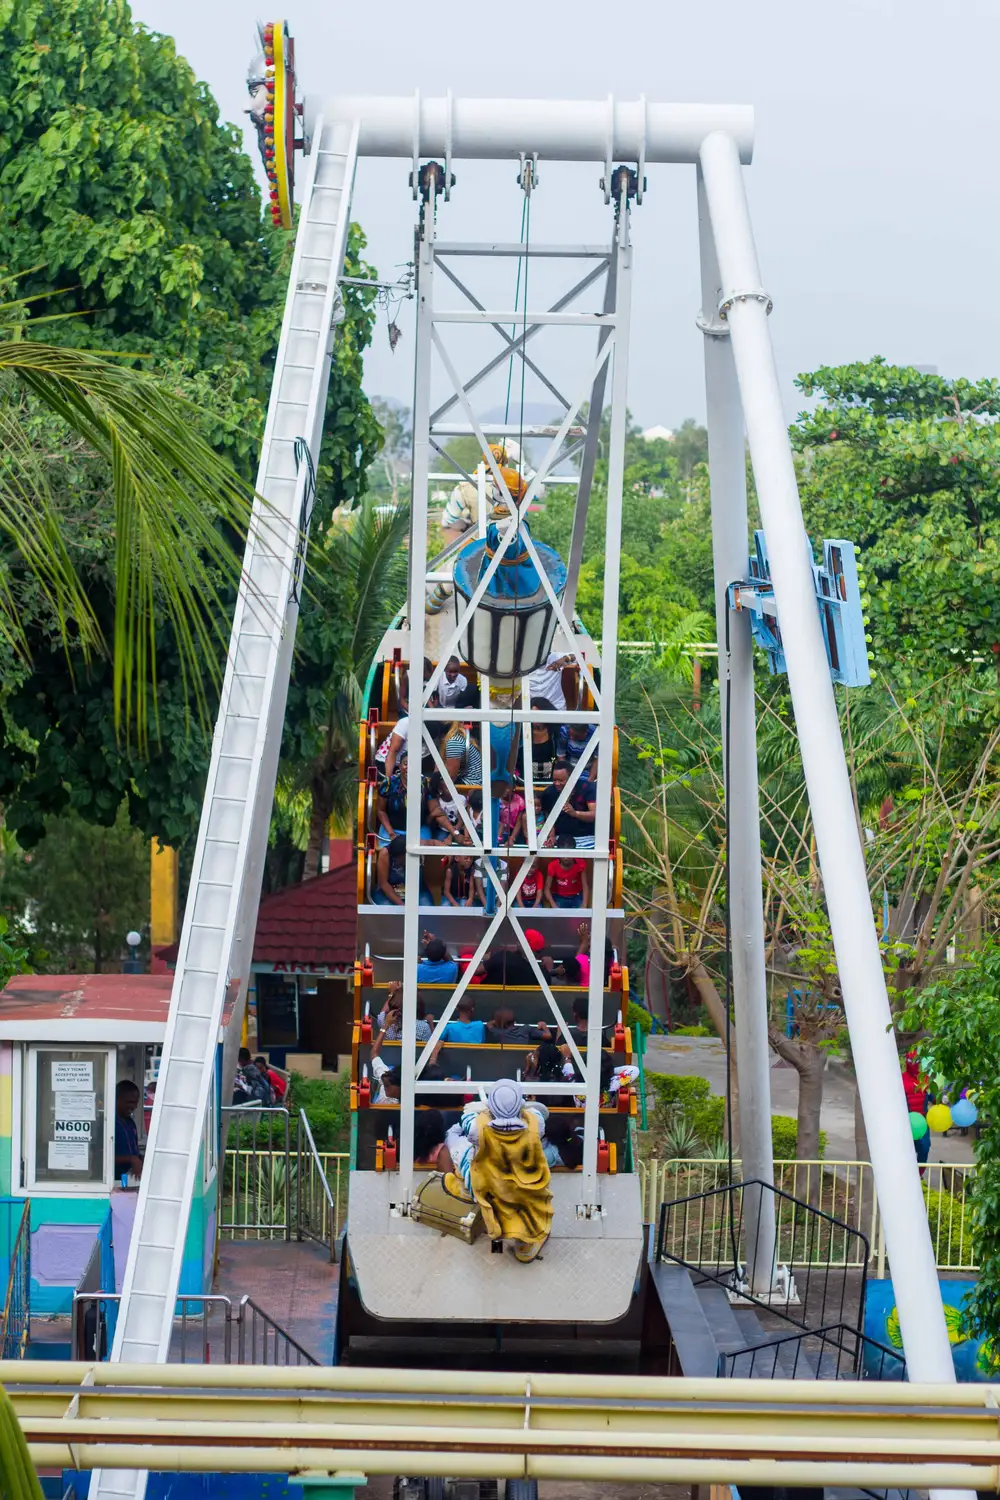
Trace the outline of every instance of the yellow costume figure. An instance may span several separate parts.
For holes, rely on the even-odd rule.
[[[523,1095],[519,1083],[502,1079],[489,1091],[487,1111],[479,1113],[477,1139],[469,1170],[471,1189],[481,1208],[486,1229],[492,1240],[513,1240],[516,1259],[525,1262],[535,1259],[550,1234],[553,1214],[549,1169],[542,1147],[537,1112],[522,1107]]]

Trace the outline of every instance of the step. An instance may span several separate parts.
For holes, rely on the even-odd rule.
[[[727,1354],[743,1350],[747,1343],[724,1288],[713,1283],[703,1283],[695,1288],[698,1299],[702,1307],[718,1351]]]
[[[733,1308],[735,1318],[745,1338],[747,1353],[746,1359],[736,1361],[732,1375],[766,1378],[817,1379],[815,1361],[803,1346],[794,1342],[796,1331],[791,1325],[784,1332],[778,1334],[762,1325],[754,1308]],[[751,1350],[757,1350],[753,1371],[750,1370]],[[787,1334],[793,1336],[786,1341]]]
[[[658,1262],[651,1266],[651,1278],[669,1327],[682,1374],[688,1377],[711,1377],[717,1374],[719,1352],[701,1302],[686,1268],[670,1262]]]

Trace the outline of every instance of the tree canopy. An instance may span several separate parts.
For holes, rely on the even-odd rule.
[[[58,310],[86,314],[74,335],[100,347],[173,354],[201,367],[236,359],[252,366],[261,357],[261,334],[276,301],[270,280],[282,237],[264,228],[253,171],[236,128],[220,121],[213,97],[175,50],[174,41],[134,23],[125,0],[1,0],[0,41],[4,59],[4,109],[0,129],[0,263],[21,273],[26,294],[58,293]]]
[[[951,380],[875,358],[867,362],[819,369],[797,379],[800,390],[818,401],[814,409],[800,414],[791,432],[800,456],[800,484],[807,527],[814,536],[847,537],[861,549],[876,662],[891,663],[895,677],[935,678],[957,662],[974,675],[987,667],[993,682],[1000,645],[1000,594],[995,585],[1000,543],[1000,381]]]
[[[185,421],[247,478],[254,476],[290,264],[290,238],[263,221],[259,193],[237,129],[220,122],[214,100],[167,39],[136,25],[122,0],[70,0],[61,8],[30,0],[15,8],[0,3],[0,35],[10,87],[0,128],[0,269],[16,279],[17,295],[55,294],[30,308],[26,349],[40,311],[78,314],[44,326],[49,339],[138,357],[187,402]],[[76,636],[64,651],[52,607],[15,552],[3,559],[26,639],[20,660],[7,652],[0,703],[0,791],[7,823],[27,846],[41,837],[46,818],[72,808],[91,820],[110,825],[124,797],[137,826],[180,844],[196,829],[217,692],[234,600],[234,584],[212,547],[242,548],[242,527],[217,504],[203,509],[199,555],[215,585],[202,591],[198,649],[209,689],[199,720],[182,636],[162,620],[155,631],[155,667],[149,652],[136,665],[135,692],[157,700],[149,752],[115,730],[115,671]],[[92,635],[115,638],[115,557],[131,545],[115,503],[114,470],[101,446],[86,442],[49,406],[30,395],[5,408],[8,425],[16,421],[90,612]],[[378,442],[378,426],[361,389],[361,356],[373,327],[372,295],[349,287],[336,344],[317,490],[310,569],[324,566],[323,536],[334,508],[359,498]],[[363,234],[352,225],[346,270],[366,276]],[[307,608],[300,627],[300,661],[316,655],[308,633],[323,626]],[[153,582],[153,603],[160,601],[166,574]]]

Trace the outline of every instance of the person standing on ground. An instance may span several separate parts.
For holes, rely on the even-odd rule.
[[[904,1061],[903,1080],[908,1112],[926,1116],[929,1103],[928,1079],[921,1074],[917,1053],[912,1050],[906,1053]],[[915,1153],[921,1166],[921,1175],[929,1156],[931,1141],[929,1128],[921,1138],[914,1140]]]

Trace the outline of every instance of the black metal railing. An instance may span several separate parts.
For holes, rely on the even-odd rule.
[[[726,1185],[662,1204],[656,1244],[656,1259],[676,1261],[690,1271],[696,1285],[711,1282],[780,1320],[809,1330],[848,1325],[861,1335],[869,1248],[866,1236],[849,1225],[770,1184],[753,1180]]]
[[[177,1298],[169,1354],[170,1363],[197,1364],[317,1365],[321,1362],[248,1296],[243,1296],[235,1306],[230,1298],[222,1294],[185,1295]],[[72,1308],[72,1357],[82,1360],[106,1360],[109,1348],[108,1324],[117,1315],[120,1293],[75,1293]]]
[[[902,1353],[863,1334],[849,1324],[843,1323],[832,1326],[795,1332],[741,1350],[720,1354],[718,1375],[726,1378],[892,1380],[907,1380],[905,1363]]]

